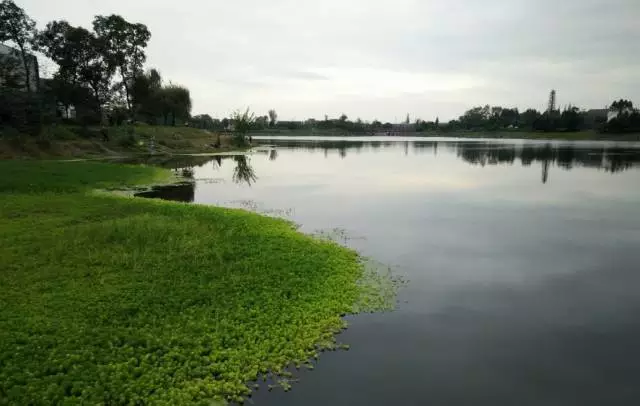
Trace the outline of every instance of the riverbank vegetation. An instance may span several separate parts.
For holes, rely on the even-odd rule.
[[[439,117],[432,121],[426,121],[419,118],[414,120],[408,115],[403,123],[383,123],[377,120],[365,121],[359,118],[354,121],[349,120],[346,114],[334,119],[325,116],[324,120],[309,119],[303,122],[291,121],[269,122],[265,116],[255,121],[251,130],[257,134],[334,136],[353,135],[453,136],[460,137],[513,138],[540,139],[637,139],[640,134],[640,112],[629,99],[613,101],[608,109],[599,109],[585,110],[569,105],[560,110],[552,103],[544,113],[531,108],[521,113],[518,108],[485,105],[470,109],[457,119],[446,122],[440,122]]]
[[[67,403],[110,404],[186,404],[217,401],[240,401],[249,394],[254,381],[263,376],[281,377],[286,388],[287,365],[310,366],[321,350],[336,348],[334,335],[345,326],[340,316],[362,305],[361,292],[369,292],[363,310],[381,307],[380,299],[357,283],[364,271],[357,254],[338,245],[298,233],[288,222],[242,211],[91,193],[92,189],[156,182],[169,174],[162,169],[82,162],[2,161],[0,166],[3,176],[0,182],[0,283],[3,288],[0,303],[0,404],[44,404]]]
[[[37,137],[16,133],[11,133],[5,128],[4,132],[0,131],[0,145],[0,159],[33,158],[49,159],[82,157],[86,158],[99,157],[112,157],[145,154],[163,154],[215,153],[235,150],[239,148],[234,143],[234,139],[230,134],[212,133],[208,131],[189,127],[151,126],[142,124],[107,127],[57,124],[44,126]]]
[[[144,24],[132,23],[117,15],[95,16],[91,30],[73,25],[63,20],[49,22],[44,29],[38,30],[29,15],[11,0],[3,0],[0,4],[0,41],[16,48],[0,57],[0,140],[17,146],[26,145],[25,151],[31,150],[35,140],[44,154],[48,143],[60,144],[72,140],[84,140],[77,147],[91,143],[99,147],[94,152],[132,148],[147,137],[151,141],[157,136],[157,143],[166,143],[166,149],[184,149],[188,152],[201,146],[197,139],[206,138],[203,131],[184,129],[191,117],[192,102],[189,89],[163,79],[159,71],[153,68],[145,70],[146,48],[152,34]],[[49,78],[40,78],[35,51],[55,62],[58,70]],[[218,135],[209,133],[206,145],[221,147]],[[172,126],[177,130],[168,130],[160,126]],[[64,146],[57,145],[56,150],[65,150]],[[162,135],[171,132],[170,138]]]

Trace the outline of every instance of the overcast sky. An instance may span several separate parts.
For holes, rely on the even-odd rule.
[[[43,28],[47,21],[61,19],[90,28],[93,15],[118,13],[131,22],[143,22],[153,34],[147,52],[147,67],[157,67],[166,79],[190,88],[194,104],[193,114],[206,113],[219,118],[246,106],[262,115],[274,107],[282,119],[337,117],[343,112],[353,119],[403,120],[408,112],[414,118],[447,120],[458,116],[471,106],[483,104],[544,108],[550,89],[557,88],[559,105],[572,104],[585,108],[604,108],[615,98],[629,98],[640,104],[640,0],[186,0],[16,0]]]

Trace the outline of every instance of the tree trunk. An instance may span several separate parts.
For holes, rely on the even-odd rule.
[[[102,125],[104,125],[104,121],[102,105],[102,101],[100,97],[99,89],[99,85],[93,84],[89,84],[92,89],[94,93],[94,97],[96,102],[96,108],[97,108],[96,112],[99,118],[101,126]]]
[[[25,86],[28,93],[31,93],[31,80],[30,76],[29,65],[27,57],[27,54],[23,45],[19,44],[19,46],[21,53],[24,68],[25,72]]]
[[[121,74],[125,91],[125,95],[128,109],[131,115],[133,114],[132,107],[132,105],[130,91],[124,71],[124,70],[121,66],[120,68]]]

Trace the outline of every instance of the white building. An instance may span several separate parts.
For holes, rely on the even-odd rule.
[[[3,44],[0,44],[0,63],[3,69],[13,68],[18,77],[18,82],[24,89],[25,77],[25,68],[19,50],[13,48]],[[31,90],[35,92],[38,90],[39,82],[39,67],[37,57],[30,54],[27,59],[29,73],[30,85]],[[0,86],[2,86],[6,72],[2,72],[0,76]]]

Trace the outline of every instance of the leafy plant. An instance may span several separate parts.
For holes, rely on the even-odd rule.
[[[256,119],[254,113],[250,112],[249,107],[243,112],[239,110],[234,112],[231,117],[231,120],[235,128],[234,137],[235,144],[239,146],[243,146],[247,144],[246,135],[251,129],[254,124]]]

